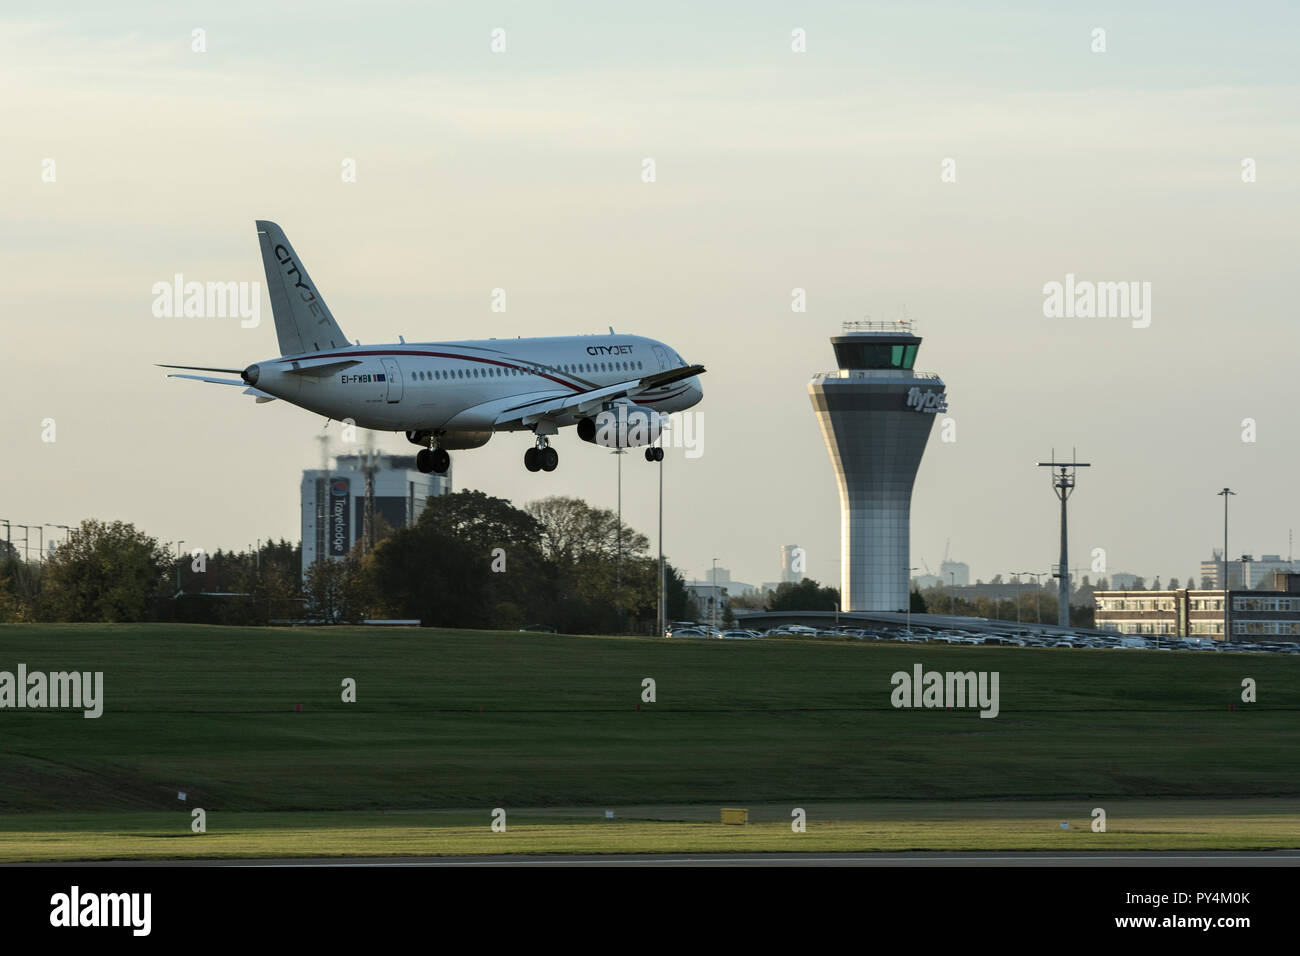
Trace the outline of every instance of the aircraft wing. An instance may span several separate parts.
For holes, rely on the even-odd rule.
[[[528,426],[544,419],[566,414],[587,415],[599,410],[606,402],[620,398],[634,399],[642,393],[698,375],[706,371],[702,365],[692,365],[656,373],[637,379],[585,391],[547,396],[521,402],[516,401],[499,411],[494,420],[497,427],[513,423]]]

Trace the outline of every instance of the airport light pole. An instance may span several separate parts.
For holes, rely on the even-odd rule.
[[[38,533],[38,564],[43,564],[43,525],[36,525],[38,526],[33,526]]]
[[[1020,605],[1021,591],[1021,583],[1020,578],[1021,572],[1012,572],[1016,582],[1016,618],[1018,626],[1021,622],[1021,609]]]
[[[716,580],[716,567],[717,557],[712,558],[712,584],[711,607],[711,617],[713,630],[717,632],[717,614],[718,594]]]
[[[618,517],[617,532],[616,577],[616,588],[621,593],[622,530],[621,511],[621,466],[622,456],[626,453],[624,448],[616,448],[611,453],[617,456],[617,513]]]
[[[616,594],[621,598],[622,593],[621,584],[622,538],[621,503],[621,467],[622,457],[625,453],[625,449],[620,447],[612,450],[612,454],[617,455],[617,517],[616,540]],[[616,608],[620,629],[623,629],[623,617],[621,605]]]
[[[1034,577],[1035,581],[1035,597],[1036,619],[1036,624],[1041,626],[1041,622],[1040,603],[1039,599],[1041,590],[1041,586],[1038,579],[1047,572],[1018,572],[1018,574],[1022,574]]]
[[[1059,586],[1058,627],[1069,628],[1070,590],[1067,537],[1067,501],[1075,486],[1075,473],[1078,467],[1090,467],[1090,463],[1085,463],[1074,461],[1056,463],[1053,450],[1052,461],[1046,463],[1040,462],[1037,466],[1052,468],[1056,472],[1052,474],[1052,481],[1055,493],[1060,501],[1060,553],[1058,570]]]
[[[910,622],[911,590],[911,580],[910,573],[919,569],[914,567],[905,567],[904,569],[907,574],[906,611],[906,629],[909,636],[911,635]]]
[[[1224,503],[1224,524],[1223,577],[1222,584],[1223,594],[1224,642],[1231,641],[1229,604],[1228,539],[1228,509],[1229,497],[1237,495],[1228,487],[1224,487],[1217,495],[1223,497]]]
[[[951,584],[950,591],[950,616],[955,616],[955,571],[949,571]]]
[[[11,531],[11,525],[9,519],[0,519],[0,522],[4,523],[6,527],[6,556],[12,552]]]
[[[26,563],[29,559],[28,554],[29,556],[29,527],[21,524],[17,524],[13,526],[24,530],[24,562]]]
[[[184,539],[176,541],[177,557],[177,589],[179,594],[181,588],[181,546],[185,543]]]
[[[666,629],[665,571],[663,549],[663,459],[658,459],[658,591],[658,636],[664,636]]]

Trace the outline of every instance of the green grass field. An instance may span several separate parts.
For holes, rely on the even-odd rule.
[[[0,710],[0,859],[418,853],[905,849],[1256,848],[1300,846],[1300,662],[1292,657],[787,641],[733,642],[603,638],[461,631],[340,629],[267,630],[189,626],[10,626],[0,627],[0,669],[104,671],[106,704],[97,721],[69,711]],[[889,676],[916,663],[931,669],[1000,671],[1001,714],[989,721],[972,710],[894,710]],[[722,805],[754,809],[748,828],[714,823]],[[1094,805],[1108,809],[1108,833],[1092,834],[1087,827]],[[790,833],[789,809],[809,808],[808,833]],[[208,833],[189,834],[189,809],[208,812]],[[494,806],[512,814],[506,834],[487,828]],[[1258,703],[1240,702],[1243,677],[1258,681]],[[357,703],[341,702],[342,679],[357,681]],[[656,680],[657,702],[640,702],[644,677]]]

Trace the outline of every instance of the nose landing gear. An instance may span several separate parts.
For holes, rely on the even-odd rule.
[[[660,447],[647,447],[644,453],[646,461],[651,462],[658,461],[662,461],[664,457],[664,450]]]

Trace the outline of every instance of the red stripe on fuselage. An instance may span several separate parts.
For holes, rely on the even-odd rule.
[[[376,350],[372,351],[354,351],[342,353],[330,353],[318,355],[283,357],[280,362],[306,361],[327,358],[348,358],[356,356],[378,356],[394,358],[413,355],[446,358],[480,363],[525,371],[529,370],[526,366],[506,361],[449,353],[426,351],[404,351],[396,352]],[[566,386],[578,392],[590,390],[591,386],[577,385],[555,377],[545,372],[537,372],[538,376]]]

